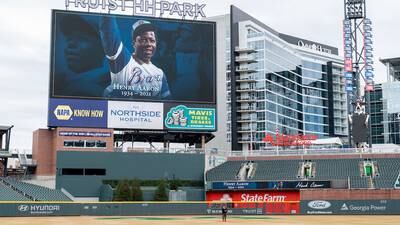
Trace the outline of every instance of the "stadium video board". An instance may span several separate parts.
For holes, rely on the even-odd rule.
[[[181,20],[106,14],[52,10],[52,31],[48,126],[87,127],[137,129],[198,130],[212,131],[216,130],[216,29],[215,22]]]

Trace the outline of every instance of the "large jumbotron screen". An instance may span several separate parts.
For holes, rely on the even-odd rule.
[[[49,107],[48,126],[53,127],[59,126],[134,129],[144,129],[201,130],[212,131],[216,130],[216,55],[215,22],[192,21],[78,12],[54,10],[52,14],[52,30]]]

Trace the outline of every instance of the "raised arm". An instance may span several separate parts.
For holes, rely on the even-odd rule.
[[[122,42],[119,29],[116,21],[115,17],[109,16],[100,16],[99,27],[100,35],[103,48],[110,65],[110,69],[112,73],[117,73],[121,71],[125,66],[129,62],[131,55]]]

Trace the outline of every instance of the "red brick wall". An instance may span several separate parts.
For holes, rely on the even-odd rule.
[[[43,176],[55,175],[56,171],[56,155],[57,151],[61,151],[65,150],[72,151],[113,151],[113,129],[103,129],[81,128],[57,128],[52,130],[45,129],[41,129],[34,131],[33,135],[32,152],[32,158],[37,161],[36,175]],[[102,149],[98,148],[68,148],[64,147],[64,140],[100,140],[106,142],[106,148]],[[60,131],[90,132],[100,132],[105,133],[109,132],[111,134],[110,137],[98,137],[60,136]]]
[[[54,175],[56,166],[55,155],[56,151],[55,150],[53,132],[52,130],[44,129],[39,129],[34,131],[33,135],[32,152],[32,159],[37,161],[36,175],[44,176],[49,175]]]
[[[113,129],[104,129],[82,128],[69,128],[62,127],[55,129],[55,146],[57,150],[80,151],[113,151]],[[104,149],[92,148],[94,149],[88,148],[70,148],[64,147],[64,140],[99,140],[106,141],[106,146],[108,146]],[[61,131],[92,132],[96,132],[109,133],[112,135],[109,137],[83,137],[65,136],[61,136],[59,135]]]

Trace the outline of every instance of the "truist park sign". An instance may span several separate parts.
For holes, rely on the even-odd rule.
[[[71,8],[71,7],[80,9],[95,10],[107,10],[108,12],[119,11],[126,12],[133,15],[138,16],[164,17],[173,16],[184,18],[191,18],[196,19],[200,17],[206,17],[204,12],[205,4],[194,4],[185,2],[181,3],[175,1],[155,0],[65,0],[65,5],[67,9]]]

